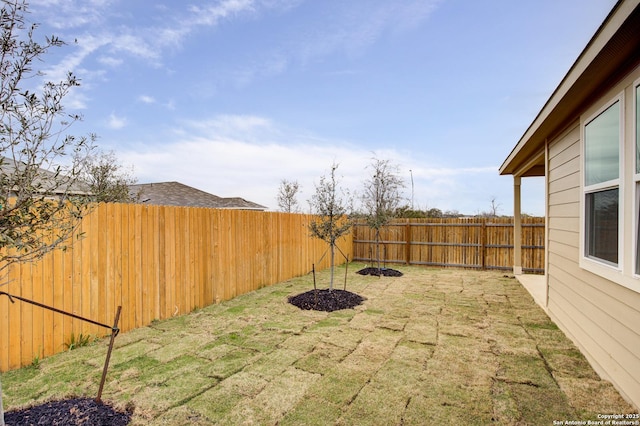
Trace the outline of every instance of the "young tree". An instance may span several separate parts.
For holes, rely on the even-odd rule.
[[[62,101],[79,82],[71,72],[60,82],[46,82],[40,87],[33,87],[42,73],[33,68],[51,48],[62,46],[63,42],[54,36],[40,43],[33,38],[37,24],[27,23],[28,6],[25,0],[1,0],[0,25],[2,34],[0,40],[0,251],[0,272],[6,271],[13,263],[37,260],[52,250],[61,247],[66,240],[73,235],[89,201],[87,187],[80,182],[83,160],[90,150],[94,140],[93,135],[79,138],[65,134],[70,125],[79,120],[80,116],[66,113]],[[0,419],[3,424],[2,395],[0,386]]]
[[[333,290],[335,250],[337,240],[349,231],[352,225],[348,217],[351,201],[348,192],[340,189],[336,174],[338,164],[334,163],[331,168],[330,177],[321,176],[319,184],[315,186],[316,190],[309,201],[312,211],[317,217],[309,223],[309,228],[312,236],[320,239],[328,243],[330,247],[330,290]]]
[[[297,200],[297,196],[299,192],[301,192],[299,183],[296,181],[290,181],[283,179],[280,184],[278,193],[277,198],[278,205],[281,211],[289,213],[299,212],[299,204]]]
[[[127,169],[119,163],[117,158],[113,150],[108,152],[99,152],[88,157],[86,161],[86,166],[83,177],[90,187],[93,199],[97,202],[121,202],[123,203],[136,202],[138,197],[134,194],[130,193],[129,186],[134,184],[138,181],[133,175],[133,167]]]
[[[380,270],[380,229],[384,226],[388,224],[395,215],[403,199],[401,193],[401,189],[405,186],[403,180],[399,174],[398,166],[393,164],[388,160],[382,160],[374,157],[368,168],[371,172],[370,177],[365,180],[362,197],[362,203],[365,213],[365,219],[368,226],[375,230],[376,252],[376,257],[378,265],[378,270]]]

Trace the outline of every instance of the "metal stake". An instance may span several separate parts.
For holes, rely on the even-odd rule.
[[[346,256],[345,272],[344,287],[345,292],[346,290],[347,276],[349,260],[348,262],[348,256]]]
[[[315,305],[314,307],[317,307],[318,301],[318,297],[316,283],[315,264],[312,264],[313,279],[314,287]]]
[[[115,317],[109,346],[105,361],[101,380],[97,397],[96,402],[100,404],[102,403],[101,398],[102,393],[105,381],[111,355],[114,343],[115,338],[119,332],[118,324],[121,311],[121,306],[118,306]]]
[[[110,326],[87,318],[49,306],[37,302],[18,296],[12,295],[4,291],[0,291],[0,295],[6,295],[9,299],[11,303],[15,303],[14,298],[24,302],[58,313],[96,325],[106,328],[110,328],[112,331],[111,338],[104,367],[101,381],[96,402],[101,403],[101,396],[112,351],[115,338],[119,332],[118,324],[121,311],[121,306],[118,306],[114,321],[114,325]]]

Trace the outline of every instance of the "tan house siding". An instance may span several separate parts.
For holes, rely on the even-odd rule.
[[[612,381],[625,396],[637,405],[640,399],[640,294],[583,269],[579,266],[580,254],[580,200],[581,196],[580,175],[580,157],[581,153],[580,122],[576,121],[564,133],[549,143],[548,169],[548,268],[547,272],[548,286],[548,312],[552,319],[580,348],[601,376]]]
[[[561,267],[569,261],[576,262],[578,258],[579,242],[579,157],[580,153],[579,138],[579,122],[576,121],[570,128],[549,146],[549,194],[548,217],[549,272],[556,267]],[[552,296],[556,290],[555,286],[549,288],[549,303],[556,303]],[[549,280],[554,282],[558,279],[554,274],[548,273]]]
[[[514,176],[514,215],[520,216],[521,179],[533,176],[545,176],[546,182],[546,300],[542,304],[555,322],[579,347],[602,377],[611,381],[621,393],[639,409],[640,403],[640,256],[638,250],[640,235],[640,167],[636,169],[637,148],[640,136],[638,110],[640,103],[640,52],[640,0],[619,0],[502,164],[500,174]],[[593,122],[590,144],[589,170],[591,178],[588,185],[584,185],[584,128]],[[520,260],[514,256],[514,274],[521,273]],[[619,113],[618,121],[613,114],[595,121],[605,110],[612,114]],[[518,235],[519,220],[514,222],[514,235]],[[615,171],[615,155],[619,158],[617,175]],[[514,243],[519,250],[521,241],[514,237]],[[615,150],[614,137],[618,137],[619,145]],[[614,128],[616,121],[619,126],[617,135]],[[589,248],[590,255],[586,255],[585,246]]]

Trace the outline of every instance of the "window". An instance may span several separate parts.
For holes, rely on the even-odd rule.
[[[584,132],[585,171],[584,176],[585,206],[585,256],[615,266],[619,264],[619,195],[621,120],[621,102],[619,98],[585,125]]]
[[[615,265],[618,263],[618,216],[619,194],[618,189],[611,189],[587,194],[586,198],[587,236],[587,256],[603,260]]]
[[[602,98],[588,107],[580,117],[580,214],[579,267],[584,270],[636,292],[640,293],[640,65],[634,71],[621,81]],[[572,169],[568,165],[567,172]]]
[[[635,116],[636,114],[635,120],[636,120],[635,124],[636,136],[635,134],[636,142],[636,174],[640,174],[640,85],[638,85],[635,90]]]

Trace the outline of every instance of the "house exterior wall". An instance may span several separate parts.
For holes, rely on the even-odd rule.
[[[622,93],[626,108],[633,107],[633,88],[640,77],[640,68],[636,68],[630,75],[588,107],[560,134],[547,142],[547,210],[548,232],[547,236],[548,258],[547,278],[548,282],[548,313],[555,322],[577,345],[602,377],[612,382],[624,396],[636,406],[640,408],[640,280],[630,272],[636,239],[631,236],[622,238],[621,266],[619,271],[591,264],[583,255],[582,241],[584,224],[583,189],[582,130],[586,117],[592,115],[606,102]],[[623,171],[627,178],[621,176],[620,194],[622,213],[620,218],[623,232],[637,235],[637,223],[633,179],[635,152],[630,151],[636,144],[626,143],[621,151]],[[635,137],[635,127],[626,123],[624,129],[625,138]]]

